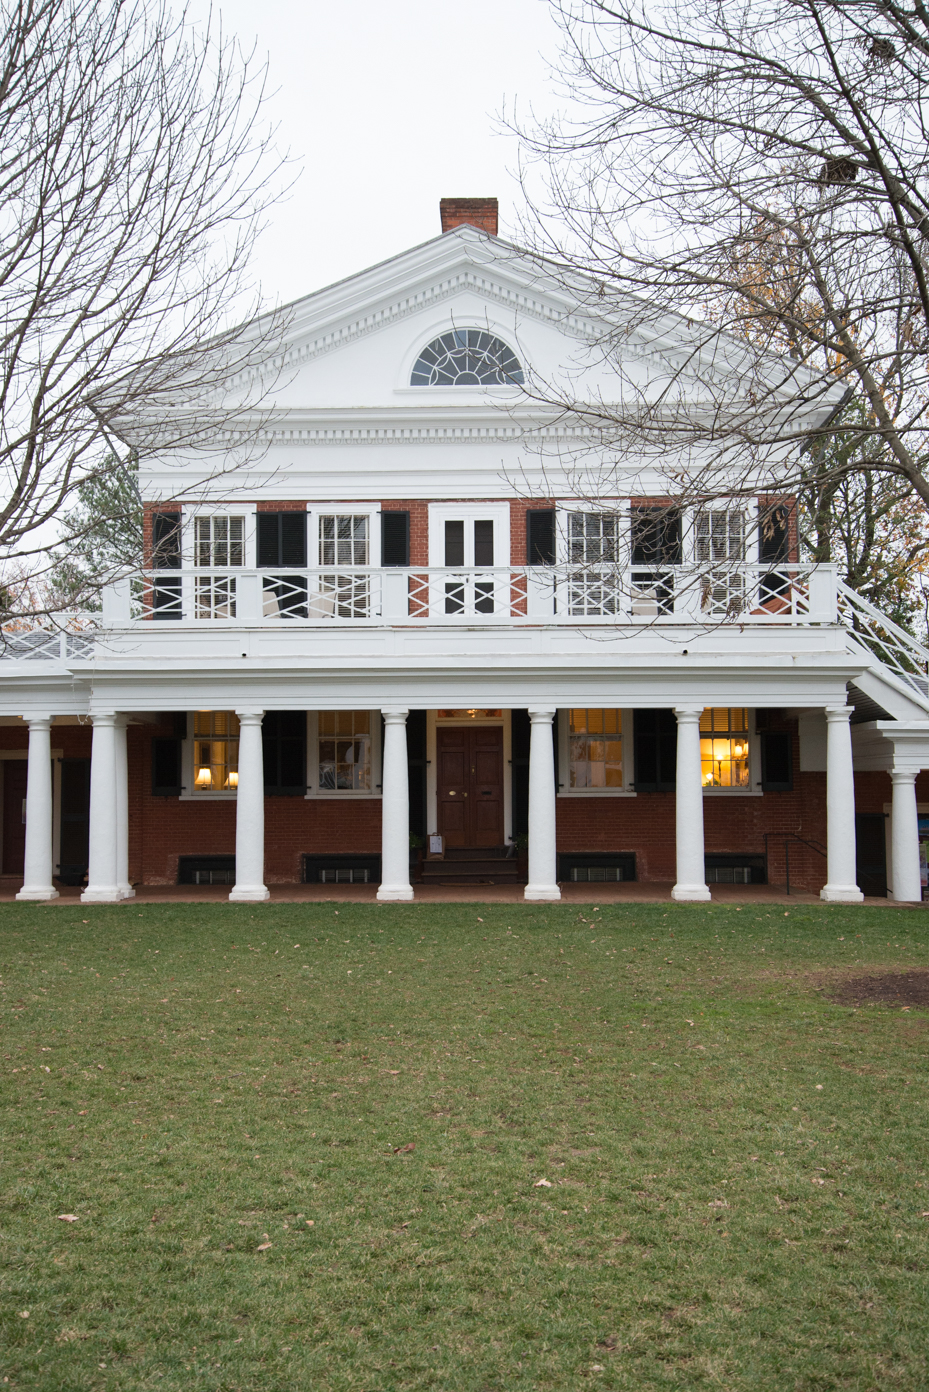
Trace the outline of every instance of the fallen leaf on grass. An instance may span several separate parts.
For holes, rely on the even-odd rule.
[[[552,1183],[543,1177],[534,1183],[533,1187],[552,1187]]]
[[[395,1154],[415,1151],[415,1143],[411,1142],[401,1146],[395,1147],[393,1153]]]
[[[259,1245],[256,1250],[259,1252],[262,1252],[270,1249],[274,1244],[270,1242]]]
[[[811,1177],[811,1183],[819,1185],[825,1185],[826,1181],[819,1177],[813,1176],[815,1177]]]
[[[727,1201],[723,1199],[715,1199],[707,1205],[712,1208],[719,1208],[721,1209],[730,1207]]]
[[[79,1221],[79,1216],[71,1214],[62,1214],[57,1216],[59,1220],[71,1223],[74,1222]]]

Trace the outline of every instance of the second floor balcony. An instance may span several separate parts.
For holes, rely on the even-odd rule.
[[[588,626],[704,624],[805,625],[838,622],[838,577],[832,565],[731,563],[724,566],[600,567],[410,568],[336,567],[292,570],[223,569],[157,570],[145,573],[140,584],[127,577],[110,587],[105,596],[105,622],[117,626],[150,622],[189,625],[281,626],[499,626],[546,625]]]

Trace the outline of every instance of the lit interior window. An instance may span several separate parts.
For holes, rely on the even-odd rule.
[[[194,714],[194,788],[196,792],[234,791],[238,784],[239,721],[234,712],[215,711],[211,712],[199,711]]]
[[[620,710],[571,709],[568,713],[569,753],[569,785],[572,789],[599,788],[623,788],[622,751],[622,716]]]
[[[318,784],[320,792],[331,791],[369,792],[371,788],[371,740],[369,711],[333,711],[318,713]]]
[[[470,720],[501,718],[503,709],[467,708],[469,709],[443,709],[437,711],[437,720]]]
[[[749,736],[746,708],[706,708],[700,718],[702,781],[704,787],[749,787]]]

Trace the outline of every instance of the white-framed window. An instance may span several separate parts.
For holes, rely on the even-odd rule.
[[[559,712],[559,796],[635,796],[632,745],[633,713],[616,708],[569,708]]]
[[[706,708],[701,715],[699,724],[700,736],[702,782],[704,788],[751,790],[751,744],[748,708]]]
[[[312,711],[308,716],[308,798],[351,798],[380,796],[380,713],[375,710]]]
[[[236,615],[236,578],[232,576],[205,575],[196,577],[194,583],[195,617],[199,619],[234,619]]]
[[[369,565],[371,524],[368,513],[333,513],[318,513],[318,562],[320,566],[365,566]]]
[[[221,569],[245,566],[246,560],[246,519],[244,515],[214,515],[199,514],[194,516],[194,564],[196,568],[214,568]]]
[[[188,716],[189,735],[186,743],[184,775],[185,792],[181,796],[193,799],[235,799],[238,781],[239,719],[233,711],[193,711]]]
[[[704,510],[697,513],[695,519],[695,557],[698,564],[723,564],[734,561],[745,561],[746,516],[742,509],[733,509]]]
[[[599,566],[616,564],[620,555],[621,517],[616,511],[604,512],[572,510],[568,513],[566,521],[566,538],[567,560],[569,564]]]

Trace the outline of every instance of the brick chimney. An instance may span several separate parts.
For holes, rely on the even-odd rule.
[[[493,236],[498,236],[498,200],[494,198],[442,198],[440,202],[440,209],[442,232],[446,233],[461,225],[471,225]]]

